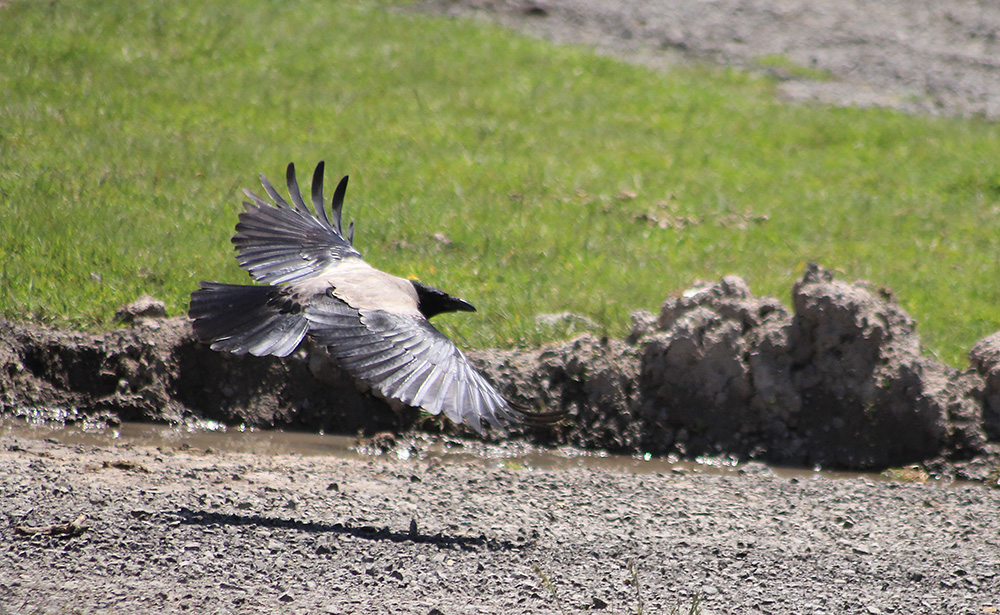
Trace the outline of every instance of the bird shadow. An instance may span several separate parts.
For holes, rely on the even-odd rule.
[[[440,532],[433,534],[423,534],[413,528],[409,531],[394,531],[387,527],[379,527],[364,525],[355,527],[350,524],[308,521],[253,515],[199,511],[188,509],[183,507],[172,514],[179,524],[203,526],[254,526],[292,530],[306,533],[344,535],[367,540],[401,543],[428,544],[444,549],[458,549],[468,551],[483,549],[490,551],[517,551],[530,547],[532,541],[516,542],[508,540],[499,540],[482,536],[452,536]]]

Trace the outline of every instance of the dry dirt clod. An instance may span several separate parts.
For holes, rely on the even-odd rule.
[[[87,518],[86,514],[81,514],[73,521],[60,524],[54,524],[42,526],[32,526],[20,525],[15,528],[17,533],[30,536],[40,535],[69,537],[79,535],[86,531],[90,527],[85,522]]]
[[[124,306],[115,312],[114,316],[117,321],[129,324],[139,322],[144,319],[152,319],[167,318],[167,313],[165,303],[148,295],[144,294],[135,301]]]

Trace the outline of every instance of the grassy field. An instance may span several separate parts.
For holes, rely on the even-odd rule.
[[[889,287],[918,322],[929,351],[958,366],[974,341],[1000,328],[1000,125],[986,122],[908,117],[887,111],[784,106],[775,101],[772,81],[721,70],[683,69],[664,74],[602,58],[584,49],[556,47],[489,27],[398,12],[385,2],[43,2],[15,0],[0,9],[0,259],[0,312],[5,317],[97,328],[111,326],[114,309],[146,292],[165,300],[171,314],[182,313],[199,279],[245,282],[229,243],[245,186],[255,190],[261,170],[278,183],[292,160],[307,178],[317,160],[326,159],[331,188],[339,174],[351,174],[345,217],[356,222],[356,244],[373,265],[447,289],[479,306],[479,314],[442,317],[448,329],[476,348],[540,343],[533,316],[540,312],[572,311],[596,319],[611,335],[623,335],[632,309],[651,309],[695,281],[734,273],[746,277],[757,294],[789,299],[791,285],[808,261]]]

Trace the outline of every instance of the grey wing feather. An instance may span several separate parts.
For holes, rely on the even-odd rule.
[[[471,364],[463,353],[447,338],[422,317],[396,314],[380,310],[356,310],[335,297],[326,295],[309,303],[304,312],[310,323],[310,335],[318,342],[325,345],[346,371],[366,382],[385,397],[393,398],[436,415],[443,414],[456,423],[463,423],[480,433],[483,421],[502,430],[501,421],[517,422],[520,418],[512,413],[504,399]]]
[[[286,356],[295,350],[308,331],[309,322],[300,311],[285,309],[285,301],[278,289],[266,286],[246,286],[207,282],[202,282],[199,289],[192,293],[189,314],[193,321],[193,330],[199,339],[211,342],[211,349],[239,354]]]
[[[341,181],[332,203],[334,211],[333,224],[327,215],[322,200],[322,181],[323,163],[319,164],[313,179],[313,204],[318,206],[314,212],[303,200],[295,175],[294,165],[289,165],[286,177],[292,204],[286,202],[262,174],[261,179],[265,190],[274,203],[268,202],[249,191],[244,190],[251,202],[245,202],[232,242],[236,245],[238,263],[257,281],[268,284],[282,284],[307,278],[317,274],[334,263],[349,257],[362,257],[352,245],[352,229],[346,238],[339,224],[347,178]]]

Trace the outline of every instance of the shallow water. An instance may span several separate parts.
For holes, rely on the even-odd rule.
[[[748,471],[769,471],[781,477],[802,479],[817,478],[889,480],[881,474],[769,466],[756,462],[751,466],[728,457],[701,458],[691,461],[651,456],[633,456],[569,448],[542,448],[519,442],[500,445],[419,434],[396,438],[394,448],[382,453],[368,440],[348,436],[227,426],[209,421],[178,425],[142,423],[124,423],[114,426],[36,421],[10,417],[0,417],[0,435],[57,442],[63,444],[102,447],[123,445],[188,449],[267,455],[295,454],[306,456],[328,456],[359,459],[380,456],[396,458],[402,461],[435,458],[480,461],[485,465],[556,470],[582,467],[627,473],[695,473],[735,475]]]

